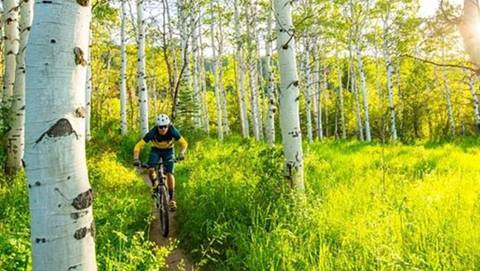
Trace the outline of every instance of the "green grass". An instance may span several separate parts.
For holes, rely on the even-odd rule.
[[[198,136],[189,136],[190,148],[185,161],[177,165],[177,221],[181,228],[180,243],[205,270],[480,270],[480,139],[472,138],[450,142],[428,142],[411,146],[370,144],[358,142],[327,142],[304,145],[306,195],[294,194],[283,179],[283,162],[281,148],[271,149],[252,140],[233,138],[222,143]],[[163,259],[168,249],[155,250],[147,238],[151,204],[148,189],[128,163],[136,136],[130,135],[123,139],[106,136],[89,144],[88,161],[90,180],[95,192],[94,211],[97,230],[97,260],[100,270],[156,270],[165,264]],[[29,232],[28,197],[23,176],[19,175],[7,186],[1,177],[0,189],[0,270],[27,270],[31,268]]]
[[[158,270],[166,264],[164,258],[170,248],[156,249],[148,239],[148,234],[151,217],[151,206],[150,191],[141,178],[132,167],[127,167],[121,164],[117,155],[106,148],[99,148],[94,146],[90,151],[88,162],[90,182],[94,192],[94,215],[96,226],[96,248],[98,269],[115,271]],[[31,270],[31,256],[28,201],[28,194],[26,190],[26,181],[23,175],[19,175],[9,186],[4,182],[0,182],[0,270]]]
[[[386,146],[353,142],[333,143],[317,143],[305,147],[306,197],[288,193],[282,178],[282,163],[280,149],[272,150],[252,142],[235,139],[221,144],[211,140],[204,140],[191,147],[187,161],[178,170],[178,200],[180,208],[178,212],[182,233],[183,244],[206,269],[231,270],[475,270],[480,268],[480,154],[479,140],[461,142],[407,146],[400,145]]]

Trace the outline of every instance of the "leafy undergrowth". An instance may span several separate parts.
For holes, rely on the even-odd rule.
[[[480,266],[480,149],[478,140],[456,144],[430,144],[411,146],[396,145],[383,147],[379,145],[354,142],[339,142],[315,143],[305,147],[306,197],[289,193],[283,179],[281,151],[246,140],[235,139],[220,143],[206,139],[191,146],[186,161],[178,166],[177,177],[178,222],[182,228],[180,237],[182,244],[206,270],[478,270]]]
[[[143,181],[135,172],[133,168],[127,168],[117,161],[117,156],[109,152],[98,152],[88,158],[90,181],[94,191],[94,214],[96,226],[96,249],[98,270],[133,270],[158,270],[165,265],[164,257],[168,253],[167,248],[155,249],[153,243],[148,240],[148,229],[151,218],[151,203],[148,187],[144,185]],[[28,194],[26,190],[25,180],[24,176],[19,176],[9,185],[0,182],[0,270],[31,270],[29,215],[28,204]]]

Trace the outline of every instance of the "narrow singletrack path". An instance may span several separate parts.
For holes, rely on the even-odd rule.
[[[166,258],[167,269],[166,267],[165,270],[172,271],[178,271],[182,270],[186,271],[190,271],[199,270],[194,267],[191,259],[185,253],[182,249],[178,247],[177,235],[178,229],[178,225],[176,221],[176,212],[169,212],[170,230],[168,237],[166,238],[162,236],[160,227],[158,211],[152,203],[152,213],[155,219],[151,222],[150,227],[149,239],[157,244],[157,246],[163,247],[172,245],[175,247]],[[151,186],[150,182],[147,175],[143,174],[145,183],[149,186]]]

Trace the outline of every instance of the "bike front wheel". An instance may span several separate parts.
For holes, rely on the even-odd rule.
[[[160,195],[157,199],[159,200],[158,205],[160,227],[162,232],[162,237],[167,237],[169,233],[169,214],[168,209],[169,211],[168,202],[168,195],[165,187],[161,186],[158,191]]]

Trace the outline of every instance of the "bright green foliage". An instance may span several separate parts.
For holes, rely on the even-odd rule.
[[[480,174],[478,138],[456,144],[430,144],[411,146],[389,146],[362,144],[357,142],[317,143],[306,147],[305,167],[307,192],[305,198],[287,193],[282,182],[282,164],[280,149],[270,150],[265,146],[248,141],[228,141],[221,145],[215,141],[204,140],[191,148],[188,160],[177,170],[179,214],[183,243],[193,254],[199,263],[205,265],[207,270],[472,270],[480,268]]]
[[[153,250],[153,243],[147,241],[149,225],[151,219],[149,215],[151,211],[151,201],[149,189],[133,170],[126,168],[119,163],[113,153],[106,153],[97,159],[93,158],[89,160],[90,170],[90,180],[95,191],[94,212],[96,221],[97,237],[97,260],[100,270],[157,270],[165,264],[163,258],[168,252],[166,248],[157,251]]]
[[[149,189],[133,168],[127,168],[118,162],[115,154],[108,152],[99,152],[97,147],[88,162],[90,179],[94,193],[94,215],[96,227],[97,260],[98,270],[132,270],[158,270],[165,265],[164,257],[169,253],[167,248],[156,249],[153,243],[148,240],[149,225],[151,220],[151,202]],[[15,178],[10,186],[6,186],[3,176],[0,183],[0,233],[0,270],[31,270],[30,233],[28,202],[28,196],[25,177],[22,175]]]
[[[28,194],[26,190],[25,176],[21,173],[7,183],[5,176],[0,175],[0,270],[30,270],[31,263],[30,244],[30,217],[28,209]]]

